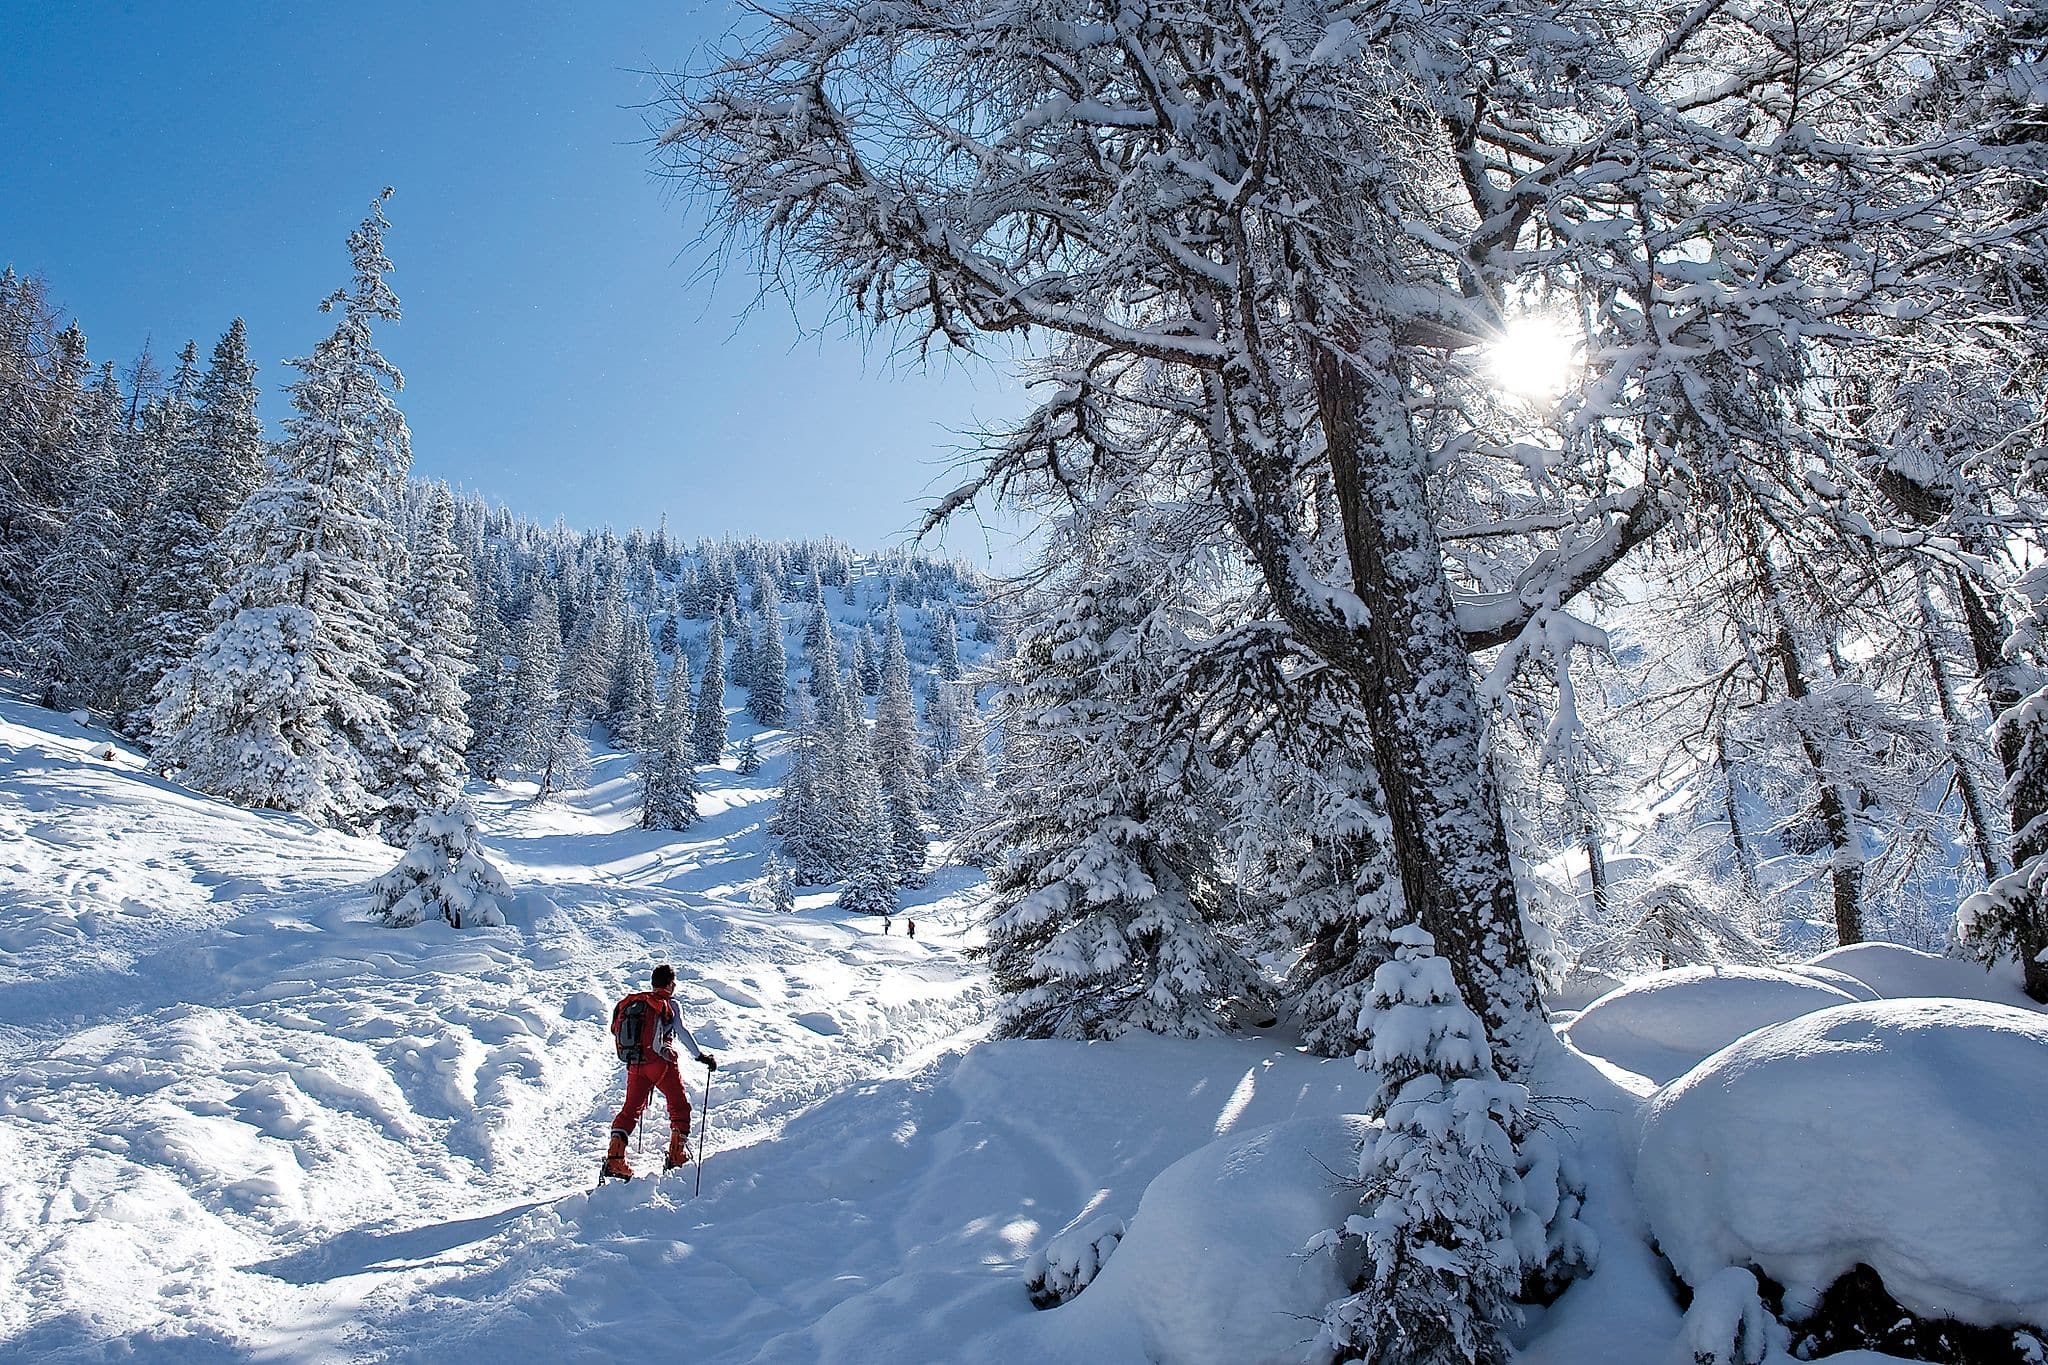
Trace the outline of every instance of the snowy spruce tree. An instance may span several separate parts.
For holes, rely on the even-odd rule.
[[[1325,1249],[1352,1238],[1363,1244],[1363,1276],[1354,1293],[1330,1305],[1321,1340],[1340,1359],[1376,1365],[1506,1365],[1513,1355],[1505,1332],[1520,1319],[1515,1300],[1524,1290],[1590,1270],[1592,1234],[1576,1220],[1585,1190],[1547,1133],[1538,1127],[1527,1088],[1498,1077],[1480,1019],[1464,1005],[1452,974],[1427,933],[1409,924],[1390,934],[1395,956],[1374,975],[1366,1024],[1372,1046],[1358,1060],[1376,1073],[1377,1088],[1368,1110],[1379,1123],[1358,1156],[1357,1184],[1364,1194],[1360,1211],[1316,1243]]]
[[[888,811],[892,844],[900,881],[907,886],[921,884],[927,848],[923,819],[932,797],[925,770],[925,757],[919,734],[908,659],[898,617],[893,585],[885,607],[886,621],[878,681],[879,686],[871,741],[877,774]]]
[[[725,680],[724,631],[721,622],[714,616],[707,634],[707,657],[704,675],[700,681],[692,728],[692,751],[698,765],[716,765],[722,757],[728,734],[728,723],[724,703]]]
[[[295,811],[324,822],[359,827],[379,811],[386,776],[378,760],[391,750],[390,713],[382,695],[384,652],[394,594],[386,572],[398,553],[388,521],[390,502],[410,463],[409,434],[393,396],[403,378],[374,345],[373,324],[399,320],[398,302],[385,281],[383,196],[349,239],[354,281],[322,304],[341,315],[334,331],[294,366],[301,375],[291,386],[293,408],[271,478],[240,508],[226,534],[240,575],[215,604],[215,623],[191,660],[166,676],[151,720],[160,741],[151,766],[190,785],[246,805]]]
[[[1178,1037],[1227,1032],[1226,1001],[1262,993],[1257,974],[1215,927],[1219,883],[1202,790],[1207,758],[1189,736],[1158,733],[1147,724],[1147,703],[1157,678],[1147,635],[1162,619],[1148,587],[1157,578],[1132,541],[1091,541],[1084,537],[1061,542],[1080,568],[1046,594],[1021,633],[1003,693],[1006,734],[1002,777],[987,820],[971,839],[992,885],[987,954],[998,989],[997,1032],[1006,1036],[1090,1039],[1143,1030]]]
[[[781,853],[799,882],[812,886],[832,880],[838,866],[839,843],[832,825],[834,790],[828,783],[828,764],[824,749],[826,738],[814,705],[808,695],[798,695],[790,721],[790,761],[770,825]]]
[[[265,448],[258,411],[255,369],[248,356],[245,324],[238,317],[221,338],[166,446],[163,487],[140,534],[142,556],[151,569],[138,594],[138,617],[147,620],[147,648],[137,666],[136,693],[153,696],[163,677],[190,659],[212,624],[211,606],[235,569],[222,534],[239,507],[263,483]]]
[[[370,885],[371,915],[393,928],[411,927],[436,918],[458,928],[503,925],[512,891],[499,870],[487,859],[478,843],[477,815],[467,801],[457,800],[444,808],[419,816],[408,833],[406,853],[399,864]]]
[[[897,910],[900,878],[894,847],[891,814],[862,725],[847,735],[845,802],[835,814],[840,827],[841,869],[845,882],[838,904],[857,913],[889,914]]]
[[[638,749],[650,742],[657,712],[655,680],[657,667],[652,640],[644,617],[635,612],[627,622],[607,699],[604,721],[611,735],[624,746]]]
[[[118,515],[122,488],[131,474],[121,459],[122,399],[112,365],[108,363],[83,401],[66,456],[72,490],[63,528],[35,580],[29,620],[21,637],[6,649],[46,704],[66,708],[104,705],[113,692],[119,665],[116,643],[127,542]]]
[[[449,490],[437,487],[430,496],[425,521],[416,537],[406,589],[396,604],[391,637],[387,643],[385,698],[391,709],[392,745],[385,764],[389,771],[382,821],[387,840],[405,838],[421,816],[450,809],[462,794],[468,770],[463,756],[471,740],[463,681],[475,649],[468,567],[452,538],[454,515]]]
[[[787,720],[788,668],[786,646],[783,636],[780,597],[772,577],[764,572],[757,581],[754,604],[762,619],[757,636],[756,655],[749,687],[749,711],[759,723],[770,728],[780,728]]]
[[[641,828],[678,831],[687,829],[698,817],[694,745],[691,729],[693,710],[689,689],[687,669],[679,656],[667,701],[662,708],[649,748],[641,755],[640,770],[643,790]]]

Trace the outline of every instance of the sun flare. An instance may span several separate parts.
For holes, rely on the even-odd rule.
[[[1499,338],[1488,349],[1488,363],[1496,385],[1505,392],[1525,398],[1553,398],[1563,391],[1579,363],[1579,342],[1574,330],[1558,319],[1540,314],[1528,314],[1510,321]]]

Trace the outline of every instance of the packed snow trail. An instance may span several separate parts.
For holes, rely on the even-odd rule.
[[[160,1354],[172,1343],[229,1356],[302,1333],[308,1317],[339,1308],[323,1277],[264,1270],[314,1264],[348,1246],[419,1245],[589,1185],[619,1083],[604,1026],[610,1003],[665,957],[679,969],[678,995],[702,1044],[720,1053],[712,1154],[765,1139],[803,1108],[957,1034],[980,1016],[979,974],[958,953],[965,874],[947,869],[923,893],[926,934],[913,944],[819,906],[797,917],[752,908],[740,899],[758,869],[779,763],[750,778],[708,772],[704,821],[681,836],[632,830],[633,783],[623,756],[601,758],[589,789],[539,808],[503,792],[486,799],[486,840],[522,897],[507,929],[385,929],[363,920],[361,884],[397,859],[391,848],[203,798],[142,773],[138,755],[59,715],[0,701],[0,950],[0,1235],[0,1269],[26,1293],[0,1300],[0,1352],[19,1359],[92,1353],[115,1337]]]

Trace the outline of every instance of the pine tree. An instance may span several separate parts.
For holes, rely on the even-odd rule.
[[[692,733],[692,746],[696,761],[701,765],[713,765],[720,761],[726,744],[728,725],[724,702],[724,632],[720,620],[714,616],[707,631],[707,657],[704,675],[700,681]]]
[[[389,927],[410,927],[437,917],[457,928],[503,925],[512,893],[501,872],[486,858],[479,844],[476,813],[467,801],[457,801],[448,808],[422,815],[408,831],[408,848],[400,864],[371,884],[371,914]]]
[[[879,651],[871,625],[865,624],[854,634],[848,673],[848,677],[863,696],[878,696],[882,686],[882,672],[878,656]]]
[[[41,279],[20,276],[10,267],[0,271],[0,640],[14,641],[27,629],[35,612],[42,568],[74,511],[79,484],[67,466],[88,375],[85,338],[75,323],[58,329],[58,314]]]
[[[625,633],[625,609],[616,589],[602,590],[592,584],[593,599],[586,599],[578,613],[579,626],[576,639],[568,649],[564,681],[578,714],[594,718],[606,713],[611,683],[618,666],[618,657]]]
[[[238,512],[228,533],[242,576],[222,597],[215,624],[195,658],[166,677],[152,720],[163,741],[151,759],[156,770],[244,804],[298,811],[317,819],[351,826],[376,811],[383,777],[374,760],[390,749],[389,710],[377,692],[392,594],[385,572],[397,555],[387,519],[390,498],[410,465],[409,435],[392,395],[403,379],[373,344],[372,324],[399,320],[398,302],[386,284],[381,196],[349,241],[355,281],[322,304],[342,315],[333,333],[293,365],[301,374],[291,387],[294,409],[273,477]]]
[[[923,827],[924,812],[931,799],[911,689],[909,665],[893,586],[887,599],[885,636],[880,665],[879,691],[872,740],[876,769],[889,814],[892,842],[900,879],[907,885],[921,884],[926,842]]]
[[[113,646],[125,570],[121,563],[124,539],[117,517],[121,487],[128,473],[117,457],[123,420],[121,394],[110,362],[89,394],[65,461],[76,484],[65,524],[38,577],[29,628],[10,651],[47,704],[66,708],[101,705],[113,691],[119,661]]]
[[[1204,784],[1210,778],[1207,757],[1190,735],[1161,733],[1150,724],[1146,704],[1161,676],[1142,643],[1160,612],[1150,567],[1132,555],[1137,544],[1099,534],[1066,555],[1077,564],[1024,630],[1011,665],[1002,793],[972,842],[993,886],[988,945],[992,976],[1001,992],[996,1028],[1004,1036],[1091,1039],[1140,1029],[1179,1037],[1226,1032],[1228,1001],[1261,994],[1256,972],[1216,928],[1220,880]]]
[[[650,742],[657,715],[655,683],[657,664],[645,618],[636,613],[627,623],[606,705],[605,723],[616,740],[627,747],[640,749]]]
[[[832,657],[834,670],[838,667],[830,617],[824,600],[822,580],[814,566],[810,581],[804,642],[805,661],[815,676],[820,664],[820,660],[828,655]]]
[[[657,724],[651,747],[642,755],[641,768],[643,787],[641,828],[679,831],[687,829],[697,818],[697,789],[690,726],[693,710],[690,699],[687,670],[680,662]]]
[[[471,767],[485,782],[496,782],[513,759],[512,708],[514,675],[506,665],[510,644],[498,606],[499,593],[494,575],[487,569],[478,577],[474,606],[474,649],[468,689],[469,699],[468,719],[472,733]]]
[[[839,813],[843,849],[842,872],[847,882],[837,903],[856,913],[887,914],[897,909],[898,867],[892,844],[891,816],[867,745],[858,734],[852,740],[853,752],[847,756],[847,799]]]
[[[745,776],[752,775],[760,770],[763,761],[754,736],[749,734],[744,740],[738,754],[736,769],[739,774]]]
[[[515,669],[510,686],[505,753],[506,767],[516,772],[536,773],[545,766],[551,719],[562,706],[562,648],[559,613],[551,582],[543,578],[537,580],[518,632]]]
[[[956,614],[949,605],[936,614],[931,625],[930,644],[934,660],[934,667],[940,678],[949,681],[958,680],[961,674]]]
[[[468,698],[461,683],[475,652],[468,567],[452,538],[454,518],[452,499],[445,487],[433,491],[412,559],[410,579],[393,618],[394,634],[388,643],[386,699],[391,708],[394,745],[388,762],[393,776],[384,796],[383,829],[388,839],[405,838],[419,817],[451,808],[462,794],[466,775],[462,757],[472,738],[466,715]]]
[[[838,845],[827,823],[836,808],[828,805],[833,795],[825,786],[827,761],[823,746],[825,731],[808,696],[798,696],[791,721],[790,762],[771,825],[784,857],[788,859],[801,883],[813,885],[831,880],[837,872]]]
[[[755,605],[762,618],[753,680],[750,686],[749,711],[759,723],[770,728],[779,728],[787,722],[788,690],[786,645],[783,636],[780,597],[772,577],[764,573],[756,580]]]
[[[212,605],[235,569],[221,535],[236,512],[262,482],[265,445],[257,409],[256,369],[248,359],[245,324],[238,317],[217,343],[205,374],[197,379],[189,410],[183,406],[167,437],[163,488],[140,535],[142,558],[149,570],[138,591],[137,617],[147,623],[146,646],[131,686],[137,695],[154,696],[164,676],[190,659],[212,624]],[[197,360],[188,344],[181,374]]]
[[[1372,1045],[1359,1061],[1377,1072],[1377,1089],[1368,1109],[1381,1124],[1360,1153],[1357,1182],[1364,1193],[1361,1212],[1320,1240],[1327,1247],[1355,1238],[1364,1243],[1362,1282],[1326,1311],[1322,1343],[1340,1358],[1376,1365],[1504,1365],[1513,1355],[1505,1332],[1520,1319],[1514,1300],[1527,1279],[1558,1281],[1589,1268],[1593,1242],[1576,1218],[1585,1190],[1567,1158],[1536,1124],[1527,1087],[1499,1079],[1481,1020],[1463,1002],[1448,964],[1422,929],[1408,924],[1391,933],[1394,958],[1376,970],[1366,1027]]]
[[[764,866],[762,885],[765,902],[775,910],[786,913],[795,910],[796,890],[796,879],[788,865],[777,855],[771,853]]]

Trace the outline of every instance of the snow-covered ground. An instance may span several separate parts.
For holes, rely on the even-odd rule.
[[[1305,1360],[1335,1269],[1300,1248],[1356,1200],[1341,1182],[1368,1082],[1354,1065],[1303,1056],[1281,1032],[1197,1044],[1139,1037],[1108,1045],[983,1042],[984,974],[967,955],[978,880],[950,867],[915,895],[916,940],[808,894],[793,915],[754,906],[781,753],[754,777],[708,773],[701,821],[685,834],[639,832],[627,759],[601,756],[587,788],[538,808],[516,791],[480,793],[486,844],[520,894],[503,929],[382,928],[364,918],[362,885],[397,860],[396,850],[195,796],[144,774],[138,756],[65,717],[0,699],[0,1274],[0,1359],[609,1361],[632,1349],[701,1362],[1087,1362],[1091,1365],[1240,1365]],[[1875,996],[1971,993],[2023,1005],[1978,969],[1887,949],[1859,949],[1795,973],[1671,974],[1589,1008],[1536,1078],[1575,1137],[1593,1186],[1584,1216],[1601,1242],[1599,1269],[1520,1332],[1527,1365],[1657,1365],[1748,1301],[1716,1289],[1686,1326],[1632,1186],[1645,1096],[1741,1031]],[[603,1024],[611,1001],[667,959],[699,1041],[719,1054],[702,1193],[693,1170],[590,1189],[619,1078]],[[1127,1228],[1096,1281],[1068,1307],[1037,1313],[1025,1290],[1026,1265],[1063,1229]],[[2012,1122],[2040,1127],[2047,1099],[2014,1097]],[[654,1111],[641,1168],[657,1165],[663,1122]]]

